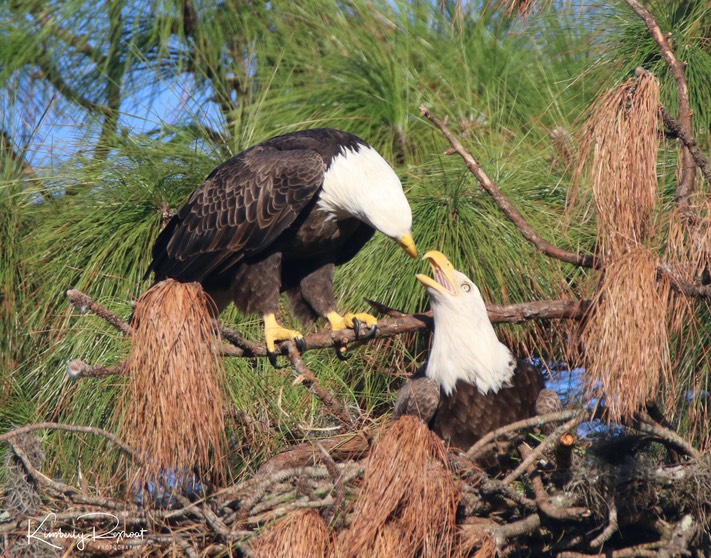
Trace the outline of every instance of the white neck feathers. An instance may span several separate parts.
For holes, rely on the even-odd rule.
[[[516,360],[508,348],[499,341],[492,325],[488,318],[483,300],[480,307],[473,312],[461,300],[453,299],[439,300],[431,299],[435,322],[434,338],[426,369],[426,375],[439,383],[445,394],[450,395],[459,379],[475,385],[483,395],[490,391],[497,392],[511,379],[516,366]]]

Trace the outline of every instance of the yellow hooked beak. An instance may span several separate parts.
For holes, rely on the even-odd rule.
[[[430,262],[434,278],[424,274],[417,274],[416,277],[424,286],[432,288],[440,292],[456,295],[457,291],[454,286],[455,282],[452,273],[455,268],[444,254],[435,250],[427,252],[422,258]]]
[[[417,258],[417,251],[415,243],[413,238],[411,234],[407,234],[400,238],[398,242],[404,251],[413,258]]]

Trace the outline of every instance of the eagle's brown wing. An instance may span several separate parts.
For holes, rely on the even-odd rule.
[[[542,374],[528,362],[520,360],[509,385],[496,392],[489,392],[485,395],[481,394],[475,385],[460,380],[452,394],[448,396],[442,395],[432,426],[433,430],[445,440],[457,447],[466,450],[482,437],[491,431],[514,422],[535,416],[536,412],[536,402],[539,394],[544,387],[544,380]]]
[[[269,147],[257,146],[232,158],[216,168],[192,195],[187,203],[159,235],[153,249],[153,261],[150,267],[158,280],[168,277],[184,281],[201,281],[223,273],[247,257],[258,255],[267,250],[282,233],[294,223],[299,215],[310,203],[323,184],[325,165],[322,157],[312,150],[302,149],[282,151]]]
[[[424,367],[422,367],[401,387],[394,405],[393,418],[398,418],[404,415],[410,415],[417,416],[426,423],[429,424],[436,411],[440,401],[440,389],[438,384],[424,375]]]

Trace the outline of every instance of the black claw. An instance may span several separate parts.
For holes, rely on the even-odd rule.
[[[369,339],[375,337],[378,331],[378,327],[376,323],[375,325],[371,326],[368,332],[363,338],[364,339]]]
[[[270,363],[275,369],[280,369],[285,367],[285,365],[279,365],[277,361],[277,355],[276,353],[271,351],[267,351],[267,355]]]
[[[360,334],[361,324],[360,320],[357,319],[359,318],[354,317],[352,321],[353,321],[353,329],[355,334],[355,338],[358,339],[360,338]]]
[[[304,337],[297,337],[293,339],[297,348],[301,354],[305,353],[307,349],[306,342]]]
[[[335,348],[336,355],[341,361],[345,361],[349,360],[351,355],[346,353],[346,347],[344,346],[339,346]]]

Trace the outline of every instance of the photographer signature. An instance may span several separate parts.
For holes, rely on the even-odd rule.
[[[32,520],[28,520],[27,540],[29,545],[32,541],[37,541],[57,549],[63,548],[55,543],[64,540],[75,540],[77,550],[84,550],[87,541],[108,540],[117,545],[126,540],[137,539],[143,539],[148,530],[143,528],[135,531],[127,531],[119,528],[120,524],[119,518],[111,513],[99,512],[91,512],[78,516],[77,520],[93,518],[104,518],[112,520],[112,524],[102,530],[94,526],[89,532],[78,531],[74,528],[70,530],[65,530],[61,526],[55,529],[51,528],[58,518],[55,512],[50,513],[33,529]]]

